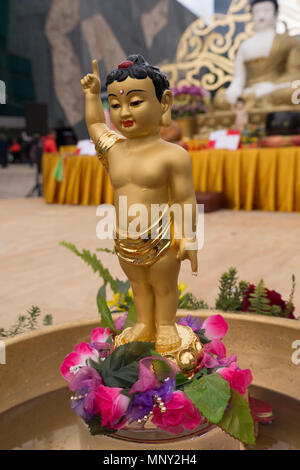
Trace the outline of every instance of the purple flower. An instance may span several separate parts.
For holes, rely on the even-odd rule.
[[[149,390],[145,392],[135,394],[126,414],[126,416],[129,422],[133,422],[138,420],[149,414],[153,410],[154,402],[154,397],[157,396],[161,397],[162,401],[166,404],[170,400],[173,394],[175,387],[175,378],[169,378],[159,387],[155,389]]]
[[[69,384],[70,390],[88,389],[95,388],[102,384],[102,379],[98,372],[94,368],[90,367],[84,366],[72,377]]]
[[[146,392],[150,390],[157,389],[162,381],[170,378],[174,378],[179,371],[179,367],[170,360],[163,357],[153,356],[155,357],[148,357],[144,358],[139,361],[139,377],[138,381],[134,384],[129,393],[129,394],[133,394],[139,392]]]
[[[200,330],[202,326],[202,322],[199,318],[189,315],[185,317],[179,319],[177,323],[184,326],[189,326],[194,332]]]
[[[102,379],[98,372],[94,369],[90,367],[82,367],[72,378],[69,385],[71,390],[76,390],[76,394],[71,401],[71,407],[79,416],[85,420],[89,420],[93,415],[97,413],[98,407],[96,399],[95,392],[98,386],[102,384]]]
[[[70,402],[71,409],[76,412],[77,415],[83,419],[83,420],[88,421],[92,418],[93,414],[88,413],[86,410],[85,405],[85,398],[78,398],[82,396],[80,391],[79,393],[79,390],[76,394],[75,399],[71,399]],[[85,394],[84,390],[83,392],[82,390],[83,395]]]
[[[128,313],[127,311],[124,315],[120,316],[114,321],[114,325],[115,329],[119,331],[123,330],[127,317]]]

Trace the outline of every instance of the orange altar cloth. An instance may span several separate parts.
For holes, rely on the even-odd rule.
[[[249,210],[256,209],[268,211],[282,211],[287,212],[300,211],[300,147],[268,149],[244,149],[236,151],[218,150],[190,151],[193,170],[195,191],[214,191],[223,192],[226,198],[228,208],[239,210]],[[84,156],[66,156],[64,160],[64,181],[60,183],[54,179],[53,173],[59,157],[55,154],[44,154],[43,159],[44,196],[47,203],[94,205],[105,203],[113,204],[113,191],[107,174],[96,157]]]

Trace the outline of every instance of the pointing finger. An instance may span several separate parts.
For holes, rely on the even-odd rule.
[[[92,66],[93,74],[95,74],[99,79],[99,73],[98,62],[95,60],[92,61]]]

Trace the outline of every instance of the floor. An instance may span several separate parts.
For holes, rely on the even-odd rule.
[[[20,315],[33,305],[40,306],[43,315],[52,314],[54,324],[91,318],[97,316],[96,294],[102,283],[100,278],[80,259],[64,247],[60,246],[59,242],[65,240],[73,243],[80,249],[88,249],[94,252],[97,247],[112,247],[112,241],[101,241],[96,238],[96,207],[57,205],[46,205],[42,198],[0,199],[0,328],[7,328],[13,324]],[[218,291],[218,281],[222,273],[232,266],[236,266],[240,278],[256,283],[263,277],[267,287],[279,291],[284,299],[288,299],[291,287],[291,275],[296,274],[296,283],[300,276],[300,213],[236,212],[225,210],[205,215],[205,235],[204,246],[198,253],[199,273],[197,278],[193,277],[187,260],[183,263],[180,274],[180,282],[184,282],[190,291],[213,307]],[[107,253],[99,253],[103,264],[110,269],[111,273],[124,280],[124,276],[115,256]],[[296,315],[300,315],[300,290],[297,284],[294,302],[296,307]]]
[[[0,199],[16,198],[25,197],[28,192],[32,189],[35,184],[36,172],[35,167],[31,167],[26,164],[10,164],[4,169],[0,167]]]

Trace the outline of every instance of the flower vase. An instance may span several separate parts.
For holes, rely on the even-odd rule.
[[[154,450],[158,451],[165,450],[177,450],[181,449],[196,450],[240,450],[244,449],[244,445],[214,425],[205,421],[198,428],[193,431],[187,431],[178,435],[174,435],[155,427],[151,423],[144,428],[135,424],[127,426],[114,434],[108,435],[109,434],[91,436],[87,426],[79,417],[77,420],[80,445],[80,450],[144,450],[146,445],[148,450]]]
[[[194,116],[187,116],[179,119],[177,119],[177,121],[180,126],[182,133],[182,138],[186,140],[192,139],[194,135],[197,131],[197,126],[196,117]]]

